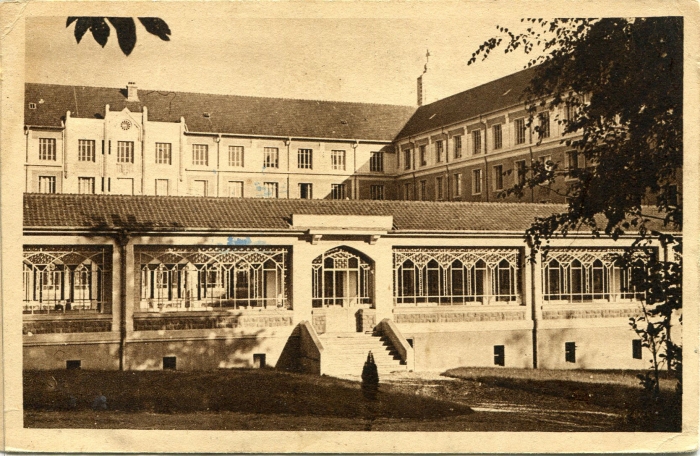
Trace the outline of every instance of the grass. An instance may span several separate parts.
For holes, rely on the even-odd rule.
[[[664,411],[652,420],[643,414],[641,388],[633,371],[560,371],[492,368],[460,368],[447,371],[442,376],[407,373],[382,378],[378,402],[368,402],[362,397],[359,381],[295,374],[265,369],[241,369],[204,372],[158,371],[24,371],[24,427],[47,428],[300,430],[340,431],[363,430],[402,431],[539,431],[546,432],[581,431],[678,431],[680,417]],[[91,410],[92,401],[99,392],[107,398],[108,410]],[[672,397],[674,384],[671,378],[662,381],[663,395]]]
[[[362,396],[359,383],[345,380],[267,370],[238,369],[207,372],[149,371],[93,371],[73,370],[24,372],[24,410],[49,411],[75,409],[89,410],[95,397],[100,393],[106,397],[109,410],[121,412],[182,413],[207,412],[225,412],[354,418],[364,418],[367,413],[367,405]],[[425,397],[396,392],[387,387],[380,392],[380,399],[372,409],[376,417],[399,419],[426,419],[462,415],[472,413],[469,407]],[[71,395],[76,405],[71,406]]]

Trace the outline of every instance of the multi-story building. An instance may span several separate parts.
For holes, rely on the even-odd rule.
[[[634,239],[595,239],[573,233],[566,239],[554,239],[548,258],[529,263],[530,247],[523,243],[523,232],[534,219],[565,208],[547,203],[563,198],[538,190],[526,195],[525,202],[495,202],[500,192],[523,178],[525,168],[535,159],[574,168],[585,163],[563,145],[558,119],[567,113],[543,111],[534,117],[543,137],[534,136],[520,97],[533,72],[529,69],[436,102],[413,107],[136,90],[134,83],[120,89],[30,84],[26,86],[26,191],[24,208],[23,323],[25,368],[184,369],[272,365],[282,368],[328,373],[359,373],[369,346],[383,371],[402,369],[435,370],[459,366],[494,366],[566,368],[643,368],[647,363],[640,343],[627,321],[639,312],[641,295],[630,286],[630,272],[614,258]],[[668,246],[654,245],[652,254],[669,257]]]

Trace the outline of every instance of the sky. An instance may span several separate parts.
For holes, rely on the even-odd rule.
[[[26,60],[25,77],[27,82],[114,87],[123,87],[131,80],[144,89],[230,94],[239,95],[412,105],[416,104],[416,78],[423,72],[427,49],[430,53],[425,85],[428,101],[446,97],[522,69],[529,58],[522,54],[505,54],[499,51],[486,60],[467,67],[467,61],[480,43],[498,33],[496,26],[520,24],[516,18],[502,21],[488,15],[474,19],[465,8],[463,14],[421,15],[420,11],[401,17],[397,15],[373,18],[361,17],[295,17],[280,14],[276,17],[237,17],[231,14],[180,14],[172,9],[157,15],[168,23],[172,32],[171,40],[167,42],[147,33],[137,21],[137,44],[131,55],[125,57],[118,47],[114,29],[104,49],[99,46],[88,32],[78,45],[73,34],[74,24],[66,28],[66,16],[26,18]]]

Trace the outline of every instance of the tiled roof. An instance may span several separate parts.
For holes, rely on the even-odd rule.
[[[122,111],[125,107],[134,112],[142,112],[142,106],[147,106],[149,120],[165,122],[179,122],[183,116],[189,131],[238,134],[391,141],[415,111],[416,107],[360,103],[271,98],[159,91],[139,89],[138,94],[140,102],[127,102],[126,89],[27,83],[25,87],[25,125],[60,127],[67,111],[71,111],[71,117],[88,118],[100,118],[104,115],[105,105],[110,104],[110,111]],[[36,103],[36,109],[28,109],[29,103]]]
[[[24,224],[26,228],[58,229],[63,228],[160,230],[164,231],[197,230],[291,230],[291,214],[336,215],[393,216],[395,231],[428,231],[441,232],[450,231],[523,232],[536,217],[543,217],[566,209],[564,205],[517,203],[419,202],[414,201],[322,200],[268,199],[95,195],[58,194],[24,194]]]
[[[396,139],[400,139],[477,117],[480,115],[522,103],[524,108],[523,93],[534,75],[535,67],[533,67],[487,83],[454,95],[420,107],[401,130]]]

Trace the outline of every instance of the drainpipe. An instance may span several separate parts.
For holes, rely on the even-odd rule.
[[[355,143],[352,144],[353,152],[353,180],[352,178],[353,186],[353,192],[352,190],[353,198],[351,199],[359,199],[359,193],[357,173],[357,169],[356,152],[359,145],[359,140],[355,140]]]
[[[146,175],[145,177],[146,168],[145,164],[146,160],[146,144],[145,146],[146,138],[146,130],[145,125],[147,121],[147,107],[143,105],[142,111],[141,134],[140,132],[141,140],[142,155],[141,186],[141,195],[145,194],[145,185]]]
[[[484,125],[484,141],[483,139],[484,154],[485,174],[484,178],[485,186],[484,190],[486,197],[486,202],[489,202],[489,194],[490,190],[489,183],[489,175],[487,157],[487,142],[488,130],[486,122],[483,121],[480,114],[479,121],[480,119],[480,124]]]
[[[529,146],[530,162],[530,167],[532,170],[532,165],[534,161],[532,146]],[[534,188],[531,188],[531,203],[534,203]]]
[[[25,126],[24,132],[25,136],[25,191],[28,192],[30,191],[29,186],[29,166],[27,166],[29,163],[29,128]]]
[[[221,134],[217,134],[219,135],[214,139],[217,145],[217,151],[216,170],[215,174],[216,178],[216,196],[219,197],[220,195],[220,172],[219,174],[220,166],[220,150]]]
[[[120,249],[120,310],[119,333],[119,370],[122,371],[125,369],[126,359],[126,309],[127,287],[127,257],[128,251],[127,247],[129,240],[128,232],[124,230],[116,234],[116,239]]]
[[[288,137],[288,138],[289,139],[285,140],[285,145],[287,148],[287,181],[287,199],[290,199],[290,175],[291,171],[290,170],[291,164],[290,160],[291,148],[292,137]]]
[[[68,179],[68,170],[66,158],[66,130],[65,125],[67,125],[67,120],[70,118],[71,112],[67,110],[66,117],[66,121],[64,125],[64,129],[62,131],[62,156],[64,179]],[[63,193],[63,184],[61,187]]]

